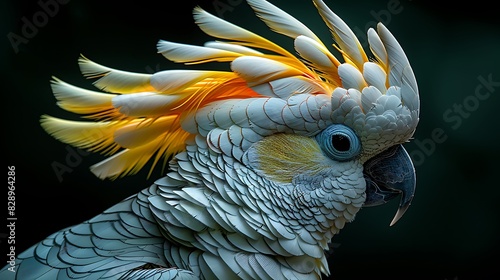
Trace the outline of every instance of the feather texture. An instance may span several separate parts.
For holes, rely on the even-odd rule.
[[[272,30],[278,33],[285,35],[294,39],[302,35],[308,37],[312,39],[319,44],[324,46],[320,39],[308,28],[302,23],[290,15],[274,5],[266,1],[258,0],[247,0],[248,4],[253,8],[257,16],[263,20]]]
[[[245,80],[249,86],[254,86],[282,78],[301,75],[301,71],[290,66],[270,59],[258,57],[246,56],[234,60],[231,65],[232,70]]]
[[[80,69],[84,76],[90,78],[100,78],[93,84],[98,88],[105,91],[117,93],[130,93],[146,91],[154,91],[149,81],[151,75],[145,74],[134,73],[113,69],[96,63],[82,56],[79,60]]]
[[[109,110],[111,107],[112,98],[116,95],[97,92],[84,89],[66,83],[54,77],[51,84],[52,90],[58,102],[57,104],[62,108],[68,111],[79,114],[98,114]]]
[[[313,0],[314,3],[323,19],[330,29],[335,40],[339,46],[342,53],[346,62],[351,63],[361,70],[364,62],[368,61],[367,57],[362,47],[357,38],[352,31],[343,20],[330,10],[322,0]]]
[[[197,133],[208,135],[213,128],[213,120],[203,121],[199,118],[193,128],[192,116],[198,114],[198,109],[213,104],[220,113],[216,125],[242,124],[248,116],[244,115],[236,122],[227,119],[228,114],[214,102],[222,100],[266,96],[286,99],[298,94],[330,94],[338,86],[358,90],[350,92],[350,99],[362,106],[360,94],[368,85],[374,85],[383,95],[389,85],[405,87],[400,96],[411,109],[418,108],[418,93],[412,72],[400,65],[407,65],[407,60],[399,45],[383,26],[378,27],[380,37],[372,30],[369,35],[377,62],[368,62],[366,55],[349,27],[320,0],[314,2],[337,42],[346,62],[341,64],[311,30],[290,15],[266,1],[256,0],[249,3],[261,19],[275,31],[293,38],[296,50],[306,62],[304,63],[281,47],[254,33],[218,18],[198,8],[194,10],[195,21],[205,33],[230,42],[208,42],[204,47],[163,41],[158,42],[158,51],[167,58],[176,62],[195,64],[214,61],[231,63],[232,72],[196,70],[166,70],[151,75],[121,71],[100,65],[83,57],[79,60],[82,73],[89,78],[100,78],[94,83],[98,88],[113,93],[108,94],[83,90],[58,80],[53,81],[54,92],[61,107],[74,112],[85,114],[87,118],[104,119],[110,123],[93,130],[111,129],[106,135],[120,136],[113,140],[86,139],[80,135],[63,136],[72,132],[70,128],[56,129],[58,122],[54,121],[45,125],[59,139],[78,146],[111,153],[127,148],[106,164],[94,166],[94,170],[113,170],[104,167],[118,159],[130,163],[133,167],[121,165],[124,173],[137,170],[137,166],[144,166],[144,159],[157,158],[154,154],[165,151],[161,156],[168,158],[185,145],[182,141]],[[268,109],[263,115],[263,106],[252,108],[253,119],[250,124],[257,135],[269,135],[274,128],[283,133],[289,129],[308,133],[323,127],[314,122],[321,121],[325,111],[313,107],[329,108],[321,102],[295,108],[293,104],[286,106],[276,113]],[[235,138],[213,133],[212,148],[223,147],[224,154],[242,156],[244,143],[252,143],[259,138]],[[261,116],[272,116],[272,128],[256,124],[267,121]],[[138,142],[144,143],[151,140],[146,146],[128,143],[125,139],[147,139]],[[141,155],[139,160],[133,160],[131,155],[139,155],[133,150],[139,148],[149,155]],[[182,136],[171,145],[162,139],[172,139],[173,135]],[[347,103],[342,105],[342,101],[337,106],[345,111],[353,107]],[[235,147],[223,145],[237,141],[243,145]],[[109,177],[116,177],[120,169],[115,167]],[[251,48],[260,48],[274,53],[266,54]],[[160,124],[161,120],[168,120],[169,126]],[[131,134],[146,132],[143,136],[137,137]],[[105,171],[100,171],[101,178],[107,176]],[[137,130],[130,127],[142,127]]]
[[[160,40],[157,46],[158,48],[158,52],[168,59],[175,62],[188,63],[192,64],[209,62],[214,61],[220,62],[229,61],[241,55],[241,54],[233,51],[229,51],[217,48],[214,48],[206,46],[196,46],[184,44],[176,43]]]
[[[288,51],[266,39],[254,33],[214,16],[199,8],[195,8],[194,13],[194,18],[199,27],[207,34],[214,37],[223,39],[240,41],[239,42],[243,45],[251,47],[256,47],[276,52],[279,54],[289,57],[294,57]]]
[[[87,121],[70,121],[44,115],[41,119],[41,126],[57,139],[77,147],[106,154],[107,158],[91,167],[91,171],[101,179],[114,179],[137,172],[149,163],[168,162],[168,171],[148,188],[126,199],[84,223],[61,230],[19,255],[16,264],[19,279],[321,279],[322,274],[329,274],[325,253],[331,238],[353,219],[367,200],[370,185],[364,166],[378,154],[390,158],[391,147],[405,142],[412,136],[418,122],[419,106],[418,88],[407,58],[399,44],[383,25],[368,31],[368,38],[374,58],[369,59],[349,27],[320,0],[312,1],[331,32],[343,59],[336,58],[311,30],[292,16],[264,0],[248,0],[258,17],[273,30],[292,39],[297,56],[266,38],[196,8],[193,13],[195,21],[204,32],[220,41],[210,41],[201,46],[197,46],[160,40],[157,46],[159,53],[170,60],[196,67],[201,63],[224,62],[229,70],[166,70],[151,74],[127,72],[100,65],[82,56],[79,61],[83,76],[97,79],[93,84],[103,92],[82,89],[54,78],[52,89],[60,107],[83,116]],[[1,279],[9,272],[5,268],[0,274]]]

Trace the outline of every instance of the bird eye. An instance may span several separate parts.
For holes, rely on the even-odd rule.
[[[316,136],[316,140],[325,154],[332,159],[339,161],[345,161],[350,160],[355,157],[360,153],[361,147],[361,143],[359,139],[355,133],[352,129],[344,125],[338,124],[333,124],[325,129]]]

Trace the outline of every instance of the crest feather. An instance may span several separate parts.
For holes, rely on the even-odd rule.
[[[352,31],[342,19],[330,10],[330,8],[321,0],[313,0],[314,3],[323,19],[330,29],[333,36],[340,48],[340,50],[343,55],[346,62],[351,63],[357,67],[358,69],[362,69],[363,63],[368,61],[366,54],[354,33]]]
[[[376,116],[380,112],[402,110],[400,104],[411,110],[409,129],[417,125],[419,102],[416,81],[407,59],[399,44],[383,25],[368,31],[368,37],[375,60],[371,63],[351,29],[320,0],[312,0],[332,33],[345,62],[340,62],[311,30],[292,16],[264,0],[247,0],[255,12],[272,30],[292,38],[299,57],[267,39],[197,8],[193,12],[195,22],[205,33],[223,41],[209,41],[203,47],[160,40],[157,46],[158,52],[168,59],[178,63],[193,64],[212,62],[225,62],[230,64],[230,71],[188,70],[167,70],[151,74],[127,72],[100,65],[82,56],[78,59],[81,71],[86,78],[96,78],[94,85],[104,92],[82,89],[55,78],[52,82],[52,89],[60,107],[68,111],[79,114],[91,121],[69,121],[47,116],[41,116],[41,125],[50,134],[61,141],[87,150],[104,153],[110,157],[90,168],[100,178],[116,178],[137,172],[151,160],[154,167],[161,159],[166,160],[185,149],[186,142],[199,135],[207,138],[207,143],[214,151],[241,158],[244,152],[256,141],[277,132],[288,132],[305,135],[312,135],[332,122],[343,122],[347,125],[364,123],[364,114]],[[400,139],[404,141],[412,133],[402,131]],[[219,145],[219,141],[230,146]]]
[[[94,85],[100,89],[105,91],[123,94],[137,92],[150,91],[154,90],[149,82],[151,75],[135,73],[113,69],[96,63],[88,59],[82,55],[78,61],[79,63],[80,69],[83,75],[88,78],[101,78],[94,82]]]
[[[318,43],[324,46],[320,39],[308,28],[302,23],[290,15],[279,8],[270,3],[266,1],[258,0],[247,0],[248,4],[253,8],[259,18],[261,18],[273,31],[295,39],[297,37],[303,35],[308,37],[312,39]]]

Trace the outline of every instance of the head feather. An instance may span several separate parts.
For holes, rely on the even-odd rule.
[[[43,116],[41,122],[45,130],[61,141],[82,148],[105,153],[112,156],[90,168],[98,177],[112,179],[137,172],[151,159],[155,165],[161,158],[168,158],[185,149],[186,142],[198,135],[204,137],[212,152],[225,154],[239,160],[253,143],[275,133],[288,133],[313,136],[332,123],[342,123],[353,128],[363,142],[364,160],[389,146],[409,140],[416,126],[419,109],[418,90],[413,72],[400,45],[383,25],[368,31],[368,38],[374,58],[371,62],[350,28],[320,0],[313,1],[332,34],[343,61],[335,57],[314,33],[297,19],[264,0],[248,0],[250,5],[259,17],[274,31],[292,38],[298,57],[269,40],[240,27],[216,17],[199,8],[194,9],[195,21],[205,33],[222,40],[199,46],[163,41],[158,42],[158,52],[172,61],[188,64],[212,62],[229,62],[232,70],[224,71],[188,70],[168,70],[153,74],[133,73],[102,66],[83,57],[79,60],[83,75],[89,78],[98,78],[93,84],[106,93],[81,89],[56,79],[53,82],[53,91],[61,107],[93,121],[77,122]]]

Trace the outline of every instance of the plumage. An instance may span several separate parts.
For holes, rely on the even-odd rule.
[[[237,52],[224,50],[216,48],[212,48],[207,46],[196,46],[171,42],[160,40],[157,46],[158,50],[158,53],[160,53],[166,58],[170,60],[175,62],[195,64],[198,63],[203,63],[213,61],[222,62],[226,61],[230,61],[237,57],[241,55]]]
[[[54,95],[58,101],[58,105],[65,110],[79,114],[97,114],[109,110],[112,106],[112,100],[116,95],[112,94],[108,94],[82,89],[64,82],[54,77],[51,85]]]
[[[283,63],[271,59],[259,57],[245,56],[234,60],[231,65],[232,70],[247,82],[248,86],[252,86],[262,84],[274,80],[287,77],[298,76],[302,74],[300,70]]]
[[[330,273],[325,252],[331,239],[348,223],[353,221],[360,208],[379,205],[399,195],[402,199],[392,225],[404,214],[411,202],[415,187],[415,173],[410,158],[401,145],[411,138],[418,124],[419,112],[418,88],[413,71],[401,46],[383,24],[367,31],[372,55],[366,53],[350,28],[320,0],[312,0],[331,33],[341,57],[337,58],[311,30],[292,16],[265,0],[248,0],[258,17],[274,31],[291,38],[297,55],[261,36],[210,14],[198,7],[193,11],[195,21],[204,32],[217,40],[199,46],[160,40],[157,51],[167,59],[193,67],[206,62],[225,62],[227,70],[167,70],[151,74],[126,72],[98,64],[82,56],[78,61],[83,75],[96,80],[93,84],[103,92],[82,89],[54,78],[51,86],[60,108],[83,116],[85,121],[71,121],[45,115],[41,117],[41,126],[59,141],[109,156],[89,169],[98,177],[113,179],[136,173],[148,163],[168,162],[167,172],[151,185],[89,220],[55,233],[19,255],[15,267],[17,277],[7,265],[0,273],[0,279],[168,279],[318,279]]]
[[[78,59],[81,72],[85,77],[92,78],[99,78],[93,85],[102,90],[109,92],[113,92],[122,94],[146,91],[154,91],[154,89],[149,83],[151,76],[150,74],[135,73],[113,69],[96,63],[83,56]]]
[[[365,86],[366,88],[366,83],[363,77],[363,74],[355,67],[350,64],[343,64],[338,67],[338,71],[340,78],[342,81],[342,87],[348,89],[353,89],[362,90]]]
[[[366,82],[368,86],[373,86],[378,89],[381,93],[385,93],[386,89],[386,84],[387,78],[386,73],[380,64],[375,63],[371,62],[366,62],[363,67],[363,77]]]
[[[216,38],[239,41],[243,46],[260,48],[270,50],[286,56],[291,56],[291,54],[283,48],[256,34],[245,29],[214,16],[200,8],[194,8],[194,16],[195,22],[200,28],[203,31],[207,34]]]
[[[306,36],[312,39],[322,45],[323,44],[319,38],[308,28],[302,23],[296,19],[292,16],[280,9],[274,5],[266,1],[261,1],[247,0],[248,4],[253,8],[257,16],[261,18],[270,28],[272,30],[276,32],[287,36],[292,38],[296,38],[301,35]]]
[[[356,37],[352,31],[343,20],[330,10],[322,0],[313,0],[313,1],[319,12],[321,16],[329,28],[336,42],[339,46],[344,58],[347,63],[351,63],[359,69],[361,69],[364,62],[368,60],[366,55],[361,45]]]

